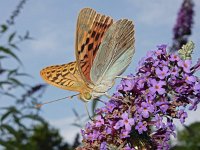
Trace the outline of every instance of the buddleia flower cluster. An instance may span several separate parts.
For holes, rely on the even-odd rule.
[[[180,49],[182,45],[186,44],[188,40],[188,36],[191,35],[192,31],[191,31],[193,23],[194,9],[194,4],[192,0],[184,0],[180,9],[178,13],[178,14],[177,18],[176,23],[173,29],[174,34],[173,39],[173,44],[171,50],[172,52]]]
[[[197,105],[200,101],[200,79],[193,74],[200,69],[200,60],[192,67],[191,54],[195,45],[190,41],[187,45],[183,46],[183,49],[179,50],[179,54],[168,54],[166,50],[168,46],[164,45],[158,46],[156,50],[148,52],[147,56],[140,61],[139,64],[136,75],[132,75],[132,74],[121,80],[121,83],[117,86],[117,90],[109,101],[102,107],[97,109],[96,112],[97,116],[91,121],[86,124],[85,129],[82,130],[83,141],[83,146],[76,149],[79,150],[135,150],[139,149],[152,150],[165,150],[169,149],[169,144],[170,136],[176,136],[175,131],[176,127],[173,120],[178,120],[183,124],[188,116],[186,109],[195,110],[197,109]]]

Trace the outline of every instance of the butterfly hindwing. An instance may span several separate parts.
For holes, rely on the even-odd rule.
[[[56,65],[47,67],[41,70],[40,74],[43,79],[48,83],[57,87],[67,90],[75,91],[80,92],[85,88],[86,88],[84,81],[82,79],[77,67],[77,63],[75,62],[71,62],[71,63],[60,65]]]
[[[105,34],[105,33],[110,26],[113,22],[113,19],[107,16],[96,13],[96,11],[90,8],[85,8],[80,11],[78,18],[77,24],[76,39],[76,48],[75,46],[76,52],[76,58],[78,66],[78,68],[82,77],[85,82],[91,83],[90,75],[90,71],[95,57],[100,45],[102,41],[102,39]]]
[[[121,19],[123,20],[119,20],[113,24],[111,26],[107,31],[100,46],[95,59],[93,63],[93,65],[91,69],[91,80],[97,85],[102,83],[100,82],[110,81],[114,81],[115,77],[122,74],[128,66],[130,64],[132,57],[134,53],[134,40],[135,42],[134,35],[134,26],[132,22],[133,21],[129,21],[126,19]]]

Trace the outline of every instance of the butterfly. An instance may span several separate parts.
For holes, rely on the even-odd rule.
[[[43,69],[40,72],[41,77],[48,83],[55,86],[65,90],[75,91],[80,93],[79,98],[85,102],[92,100],[106,94],[109,89],[114,85],[114,81],[116,77],[122,74],[126,69],[130,63],[132,58],[135,51],[134,46],[135,39],[134,38],[134,27],[133,22],[126,19],[121,19],[115,22],[113,20],[111,17],[99,14],[94,10],[90,8],[85,8],[80,11],[77,22],[76,35],[75,53],[76,57],[76,61],[66,64],[50,66]]]

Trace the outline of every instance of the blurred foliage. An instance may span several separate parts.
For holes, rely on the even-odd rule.
[[[30,75],[21,71],[23,66],[23,64],[17,54],[20,50],[20,44],[29,40],[33,39],[30,35],[28,30],[23,34],[18,33],[17,31],[13,31],[12,27],[14,26],[16,18],[20,13],[26,2],[26,0],[21,0],[13,12],[8,20],[4,23],[0,25],[0,101],[4,106],[0,106],[0,149],[11,150],[64,150],[69,150],[73,149],[80,144],[79,141],[79,136],[78,134],[73,145],[71,146],[65,142],[64,142],[58,131],[50,126],[39,114],[39,110],[34,107],[34,104],[38,103],[38,99],[42,96],[46,88],[46,84],[39,84],[31,85],[23,81],[26,78],[32,79]]]
[[[200,148],[200,122],[195,122],[188,126],[184,126],[186,127],[182,130],[180,131],[178,131],[177,136],[178,142],[177,140],[177,145],[170,149],[173,150],[199,150]]]
[[[57,129],[52,128],[48,123],[44,122],[43,123],[36,125],[35,125],[28,131],[32,134],[28,135],[26,130],[19,130],[15,133],[17,133],[17,137],[15,138],[10,138],[6,143],[6,146],[5,144],[5,142],[0,142],[1,143],[3,143],[5,146],[5,150],[72,150],[76,148],[80,143],[77,141],[79,141],[79,137],[78,133],[77,136],[72,145],[72,146],[65,142],[63,142],[63,138],[60,135]]]

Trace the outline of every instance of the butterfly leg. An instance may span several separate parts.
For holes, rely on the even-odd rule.
[[[106,92],[105,91],[105,96],[110,99],[112,96],[111,96]]]
[[[85,106],[87,114],[90,120],[93,121],[93,120],[89,113],[87,103],[85,101]]]
[[[115,76],[115,78],[116,78],[129,79],[129,80],[133,79],[133,77],[121,76]]]

